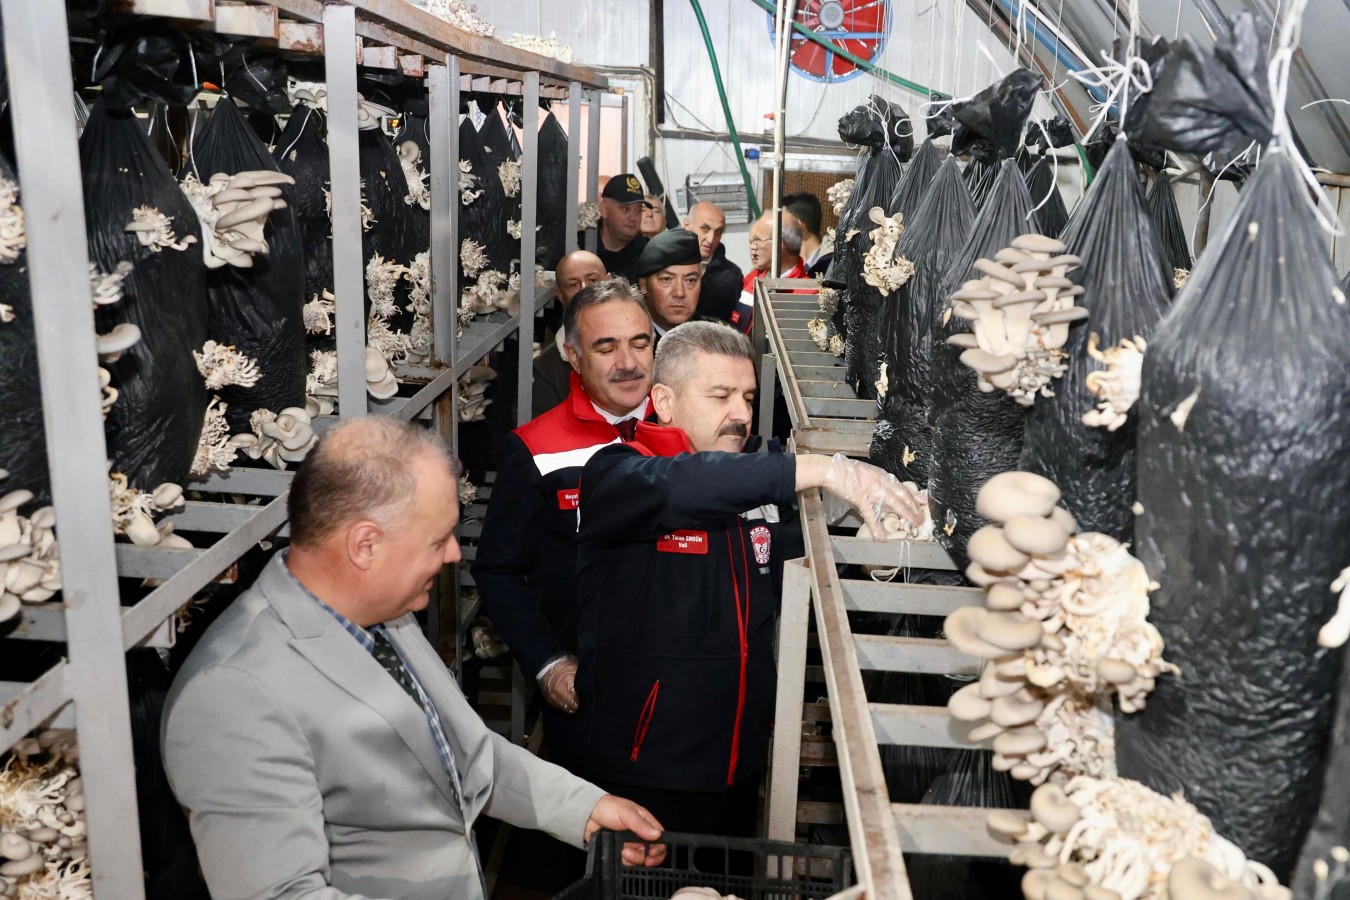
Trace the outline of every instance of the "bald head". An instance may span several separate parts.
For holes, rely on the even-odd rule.
[[[684,222],[685,230],[691,231],[698,237],[701,257],[705,262],[712,258],[721,242],[726,225],[725,213],[715,204],[707,201],[701,201],[692,206]]]
[[[767,271],[771,263],[772,239],[774,224],[774,214],[771,210],[764,213],[752,224],[749,234],[749,247],[752,264],[757,271]],[[803,239],[803,233],[800,223],[792,213],[782,210],[780,241],[780,261],[783,271],[791,269],[799,260]]]
[[[563,257],[556,266],[556,278],[555,295],[565,309],[576,294],[589,285],[609,278],[604,264],[594,253],[583,250],[575,250]]]
[[[445,467],[453,473],[457,470],[438,434],[428,429],[382,416],[370,415],[343,422],[325,434],[307,456],[296,473],[288,499],[292,545],[313,549],[354,521],[368,519],[392,528],[405,518],[418,491],[412,463],[423,459]]]

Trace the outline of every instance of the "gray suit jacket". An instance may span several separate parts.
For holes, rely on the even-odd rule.
[[[172,788],[187,812],[207,883],[214,899],[337,900],[341,898],[482,899],[481,874],[470,831],[480,812],[524,828],[540,829],[572,845],[582,846],[585,823],[603,791],[492,733],[470,707],[410,614],[387,624],[389,634],[414,669],[440,714],[455,754],[464,796],[457,804],[424,714],[372,656],[292,579],[277,553],[254,585],[211,626],[175,681],[167,702],[163,730],[164,761]]]

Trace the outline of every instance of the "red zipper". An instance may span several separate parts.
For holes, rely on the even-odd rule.
[[[748,625],[750,613],[750,580],[748,562],[746,554],[744,534],[739,517],[735,521],[740,540],[745,582],[745,599],[742,607],[740,584],[736,576],[730,532],[727,533],[728,549],[728,561],[731,568],[735,606],[737,618],[740,658],[738,695],[736,716],[734,724],[729,765],[726,783],[729,788],[734,786],[734,778],[738,757],[741,728],[746,697],[748,652]]]
[[[639,716],[635,731],[633,747],[630,756],[630,760],[636,762],[642,745],[648,732],[654,714],[660,683],[659,678],[654,683],[645,701]]]

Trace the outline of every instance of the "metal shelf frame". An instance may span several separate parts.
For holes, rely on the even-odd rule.
[[[513,334],[519,335],[519,421],[529,420],[534,315],[541,306],[533,286],[541,98],[568,104],[568,247],[575,250],[583,103],[595,113],[609,81],[590,67],[566,64],[461,31],[402,0],[270,0],[216,5],[215,0],[127,0],[130,13],[190,20],[187,25],[254,37],[264,48],[324,58],[327,85],[340,413],[315,423],[320,430],[356,413],[375,412],[403,420],[426,419],[458,450],[457,380],[471,365]],[[170,517],[179,530],[220,536],[199,550],[141,547],[115,542],[107,501],[105,440],[99,390],[76,124],[69,112],[73,91],[67,17],[51,0],[0,0],[18,172],[27,222],[27,251],[51,487],[63,557],[62,602],[25,608],[17,626],[2,639],[65,643],[66,657],[30,683],[0,682],[0,752],[35,729],[56,724],[74,727],[86,752],[81,756],[93,883],[96,897],[144,900],[143,879],[124,651],[135,646],[172,646],[175,613],[259,542],[286,535],[286,503],[292,472],[242,468],[188,482],[185,487],[208,499],[192,500]],[[400,367],[400,396],[378,403],[367,398],[364,375],[365,325],[356,98],[358,65],[401,68],[406,75],[425,78],[430,100],[432,361],[426,366]],[[458,135],[460,92],[468,90],[521,97],[524,114],[522,169],[521,311],[480,317],[455,338],[458,301]],[[454,613],[433,602],[428,627],[458,643],[461,614],[456,577],[442,579]],[[591,116],[587,197],[598,201],[598,116]],[[157,579],[159,585],[132,605],[123,606],[118,579]]]
[[[879,748],[883,745],[959,748],[989,746],[969,741],[970,725],[953,720],[945,708],[868,702],[860,673],[871,670],[977,677],[982,661],[963,655],[944,640],[851,633],[848,614],[856,611],[944,616],[961,607],[984,605],[983,591],[977,588],[910,584],[839,577],[839,566],[851,565],[951,570],[953,563],[938,543],[863,539],[830,534],[819,490],[802,495],[801,514],[807,556],[785,566],[778,639],[778,691],[767,803],[767,837],[794,841],[798,823],[847,822],[861,893],[871,900],[913,900],[904,862],[904,853],[1005,857],[1008,848],[987,830],[985,809],[890,803]],[[762,351],[760,433],[771,434],[774,385],[781,385],[793,427],[796,452],[835,453],[867,458],[877,404],[857,399],[844,380],[843,359],[819,352],[807,333],[807,322],[820,314],[814,281],[766,279],[756,284],[755,344]],[[843,786],[843,809],[798,800],[799,772],[802,765],[838,765]],[[804,703],[810,623],[814,619],[829,707]],[[830,738],[813,738],[806,749],[798,723],[830,721]]]

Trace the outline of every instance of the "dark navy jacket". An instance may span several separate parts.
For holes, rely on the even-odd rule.
[[[624,786],[717,792],[756,774],[765,766],[775,700],[775,666],[772,649],[782,561],[803,553],[794,511],[795,461],[782,453],[692,453],[684,432],[643,423],[634,442],[604,449],[592,456],[582,473],[578,549],[579,720],[586,747],[578,773],[611,790]],[[787,522],[779,522],[776,505],[781,505]]]

